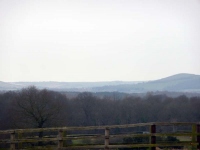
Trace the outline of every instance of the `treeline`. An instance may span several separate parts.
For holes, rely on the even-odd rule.
[[[101,98],[96,97],[92,93],[84,92],[79,94],[74,98],[68,99],[66,95],[57,92],[46,90],[40,90],[34,87],[30,87],[17,91],[11,91],[0,94],[0,130],[4,129],[19,128],[36,128],[56,126],[92,126],[126,124],[153,122],[200,122],[200,97],[193,97],[189,98],[185,96],[181,96],[174,98],[163,95],[154,95],[148,94],[143,97],[128,96],[120,100],[114,100],[107,97]]]

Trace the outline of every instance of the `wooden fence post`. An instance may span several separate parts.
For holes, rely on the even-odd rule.
[[[63,146],[66,147],[67,145],[67,141],[65,139],[63,142]],[[63,137],[66,137],[67,133],[66,132],[68,131],[63,131]]]
[[[58,138],[57,136],[58,140],[58,150],[63,147],[63,130],[59,130],[58,133]]]
[[[197,149],[200,149],[200,135],[197,135],[197,139],[196,137],[197,141],[198,145],[197,144]],[[199,122],[196,126],[196,133],[199,134],[200,134],[200,124]]]
[[[106,128],[105,131],[105,150],[108,150],[109,148],[109,128]]]
[[[18,148],[21,149],[22,149],[22,142],[18,142]],[[18,133],[18,139],[22,139],[22,133],[20,133],[22,132]]]
[[[15,150],[15,142],[14,144],[15,136],[15,132],[14,130],[11,134],[10,139],[11,140],[10,147],[11,150]]]
[[[155,135],[151,135],[150,140],[151,145],[152,144],[156,144],[156,136]],[[156,125],[151,125],[150,128],[150,133],[152,134],[156,133]],[[156,147],[151,147],[151,150],[156,150]]]
[[[196,149],[196,146],[194,146],[194,142],[195,144],[197,140],[197,134],[196,136],[197,130],[197,125],[196,124],[192,124],[192,144],[191,142],[192,146],[192,149]]]

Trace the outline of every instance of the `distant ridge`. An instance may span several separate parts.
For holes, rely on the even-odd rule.
[[[0,81],[0,90],[16,90],[20,88],[21,88],[21,87],[12,83],[6,82],[4,82]]]
[[[96,90],[101,91],[101,90],[110,91],[115,91],[126,92],[133,93],[131,92],[136,92],[141,93],[139,92],[158,91],[167,91],[186,92],[200,92],[200,75],[189,74],[185,73],[180,73],[182,74],[178,74],[167,77],[161,79],[145,82],[132,85],[125,85],[127,84],[115,86],[97,87]]]
[[[159,90],[176,91],[185,91],[196,90],[200,90],[200,75],[188,74],[184,73],[182,74],[178,74],[157,80],[147,83],[143,86],[145,87],[146,86],[152,89],[153,90]]]
[[[30,86],[33,85],[37,87],[38,88],[46,88],[51,90],[62,91],[76,91],[83,92],[81,91],[100,92],[111,92],[115,91],[129,93],[141,93],[151,91],[165,91],[186,92],[199,92],[200,94],[200,75],[197,75],[185,73],[182,73],[178,74],[163,78],[156,80],[145,82],[130,81],[130,82],[126,81],[122,81],[100,82],[4,82],[0,81],[0,89],[1,91],[14,90],[18,90],[24,87]]]
[[[171,81],[174,80],[182,80],[191,78],[196,77],[200,77],[200,75],[191,74],[187,73],[179,73],[181,74],[177,74],[163,78],[159,79],[158,80],[163,80],[161,81],[168,80],[166,81],[171,80]],[[156,81],[157,81],[157,80],[153,80]]]

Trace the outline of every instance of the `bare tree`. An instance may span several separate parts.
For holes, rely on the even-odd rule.
[[[13,103],[13,118],[14,122],[17,127],[35,127],[40,128],[48,126],[62,126],[61,122],[64,122],[64,112],[65,102],[60,99],[60,95],[53,94],[52,92],[45,89],[43,90],[38,90],[36,87],[32,86],[31,87],[25,88],[18,92],[16,97]]]

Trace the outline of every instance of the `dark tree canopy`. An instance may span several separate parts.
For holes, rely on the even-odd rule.
[[[61,100],[62,95],[58,94],[58,95],[53,94],[52,92],[45,89],[43,90],[38,90],[36,87],[32,86],[31,87],[25,88],[18,92],[13,102],[12,109],[13,107],[13,122],[14,122],[16,126],[23,127],[34,127],[41,128],[47,126],[53,126],[62,125],[61,123],[63,120],[62,116],[64,115],[64,111],[65,102]]]
[[[98,126],[103,125],[124,124],[128,124],[152,122],[198,122],[200,118],[200,97],[192,97],[180,96],[175,98],[164,95],[153,95],[148,93],[145,97],[133,96],[128,96],[121,99],[111,99],[108,97],[95,97],[93,93],[86,92],[80,93],[73,98],[67,100],[66,95],[57,92],[46,90],[40,90],[34,87],[29,87],[18,91],[0,93],[0,129],[21,128],[33,128],[64,126]]]

